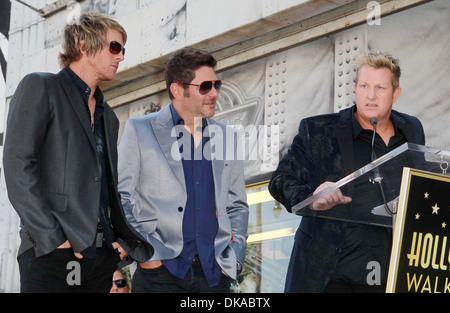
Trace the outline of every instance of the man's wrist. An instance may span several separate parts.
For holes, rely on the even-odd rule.
[[[242,270],[242,266],[240,262],[237,261],[236,263],[237,273],[240,274]]]

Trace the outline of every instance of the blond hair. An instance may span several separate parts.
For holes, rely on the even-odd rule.
[[[370,52],[366,54],[359,57],[356,62],[356,82],[358,82],[359,76],[359,72],[362,67],[366,65],[377,69],[382,68],[388,68],[391,72],[391,82],[394,90],[399,87],[399,81],[401,74],[401,70],[399,64],[399,60],[392,57],[391,53],[375,51],[374,52]]]
[[[115,30],[121,33],[124,45],[126,43],[127,37],[126,31],[124,29],[120,24],[105,14],[90,12],[83,14],[80,18],[80,22],[72,25],[67,25],[64,30],[64,35],[63,52],[59,54],[59,62],[61,67],[69,66],[73,62],[79,60],[81,57],[81,52],[79,48],[80,41],[85,41],[84,48],[88,53],[94,55],[103,48],[106,43],[106,37],[109,29]]]

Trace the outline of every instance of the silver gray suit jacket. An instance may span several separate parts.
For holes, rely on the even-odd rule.
[[[162,260],[175,258],[180,254],[183,247],[183,236],[182,225],[187,196],[181,156],[178,147],[176,126],[174,127],[170,106],[168,105],[159,112],[143,116],[132,117],[127,120],[119,147],[119,189],[126,218],[154,249],[154,254],[151,260]],[[217,262],[228,275],[235,279],[237,275],[236,260],[244,265],[248,224],[248,206],[246,200],[243,161],[240,139],[236,130],[212,119],[207,119],[207,130],[210,134],[212,151],[211,156],[215,188],[215,199],[218,223],[218,232],[215,238],[215,254]]]

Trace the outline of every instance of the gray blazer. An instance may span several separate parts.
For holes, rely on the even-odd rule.
[[[93,244],[97,230],[101,182],[101,166],[89,120],[89,116],[81,96],[67,72],[63,70],[57,74],[47,73],[32,73],[23,78],[11,100],[4,149],[4,170],[7,189],[10,202],[21,218],[21,243],[19,254],[33,246],[38,257],[49,253],[67,240],[71,243],[73,250],[78,253]],[[127,222],[123,213],[117,189],[117,146],[119,122],[113,110],[105,103],[104,124],[110,182],[109,188],[111,211],[111,220],[118,242],[128,250],[142,246],[139,235]],[[142,259],[147,259],[152,251],[142,249],[143,255],[135,251],[135,256]]]
[[[151,260],[173,259],[179,255],[183,246],[182,223],[187,196],[182,163],[170,108],[168,104],[160,112],[129,118],[126,123],[119,147],[119,190],[126,217],[146,241],[154,247],[154,254]],[[248,223],[248,207],[246,200],[243,161],[237,148],[241,144],[231,139],[237,132],[232,128],[212,119],[207,119],[209,129],[219,136],[215,138],[224,138],[215,141],[217,156],[212,158],[212,166],[215,188],[215,198],[219,228],[215,240],[215,253],[217,262],[230,277],[236,278],[236,260],[244,265]]]

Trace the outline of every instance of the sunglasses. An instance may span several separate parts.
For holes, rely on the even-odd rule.
[[[118,288],[122,288],[127,286],[126,280],[124,279],[119,279],[117,280],[113,280],[113,282]]]
[[[109,49],[110,53],[114,54],[115,55],[119,54],[121,51],[124,57],[125,55],[125,49],[120,43],[115,41],[111,41],[111,42],[105,44],[109,44]]]
[[[213,86],[218,91],[219,91],[222,85],[222,81],[220,80],[216,80],[214,81],[204,81],[200,84],[194,84],[179,82],[177,82],[177,84],[184,85],[188,85],[195,86],[199,87],[199,90],[200,94],[204,95],[210,92]]]

